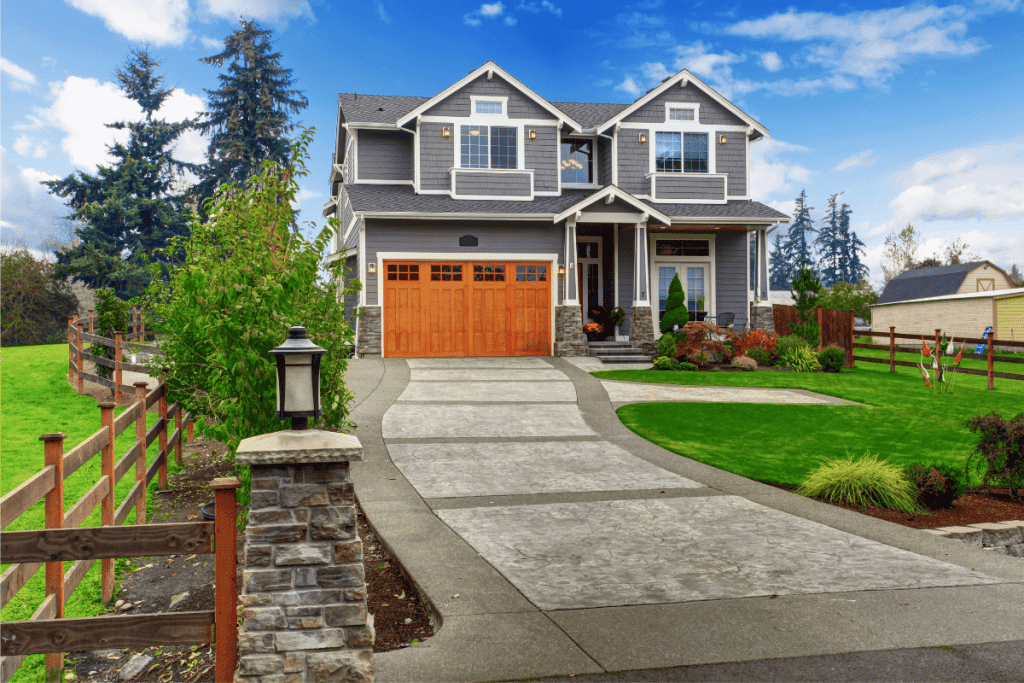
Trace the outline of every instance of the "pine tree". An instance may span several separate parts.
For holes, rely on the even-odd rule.
[[[843,203],[840,209],[839,218],[840,235],[844,249],[843,254],[843,273],[842,280],[851,284],[855,284],[868,279],[870,272],[868,267],[861,262],[861,256],[865,251],[865,244],[859,238],[855,232],[850,230],[850,217],[852,211],[848,204]]]
[[[777,290],[782,290],[789,289],[792,276],[792,269],[786,260],[785,247],[782,237],[781,231],[777,230],[771,243],[771,248],[769,256],[769,274],[770,278],[769,285],[770,289]]]
[[[798,269],[811,266],[814,261],[811,249],[808,243],[808,233],[817,232],[813,225],[810,213],[814,208],[806,205],[806,193],[804,189],[796,200],[794,220],[790,227],[788,240],[784,245],[785,259],[789,265],[790,273],[795,273]]]
[[[840,192],[830,196],[828,200],[828,210],[823,221],[823,226],[815,240],[814,245],[819,255],[818,268],[820,275],[821,284],[829,288],[833,287],[835,283],[844,279],[844,259],[846,247],[844,242],[840,225],[840,213],[836,203]]]
[[[202,180],[192,191],[202,213],[204,200],[212,196],[222,183],[241,184],[258,170],[265,160],[285,164],[289,161],[290,148],[287,136],[295,127],[288,118],[308,106],[308,101],[299,90],[293,88],[292,70],[280,67],[280,52],[272,52],[271,41],[272,31],[260,27],[256,22],[243,20],[239,28],[224,40],[224,50],[218,54],[199,60],[205,64],[221,67],[228,63],[227,73],[219,74],[220,89],[208,91],[208,111],[202,115],[198,127],[202,133],[209,134],[208,162],[201,172]]]
[[[73,173],[63,179],[43,182],[52,194],[65,198],[73,211],[69,218],[81,223],[75,231],[81,243],[57,251],[56,277],[71,277],[91,287],[109,286],[123,299],[141,292],[149,278],[145,262],[161,262],[164,257],[156,253],[173,237],[188,234],[185,201],[175,190],[184,170],[195,170],[195,166],[172,158],[174,145],[180,136],[195,125],[193,120],[169,122],[155,116],[172,92],[161,87],[163,78],[154,73],[160,65],[146,50],[131,52],[116,76],[122,92],[139,105],[145,115],[141,122],[123,121],[106,125],[110,128],[129,132],[126,143],[116,142],[108,148],[115,162],[110,166],[99,166],[97,174]]]

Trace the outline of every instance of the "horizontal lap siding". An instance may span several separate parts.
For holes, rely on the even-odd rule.
[[[598,138],[597,148],[598,158],[598,176],[597,180],[600,185],[604,186],[612,183],[612,154],[611,141],[605,138]]]
[[[619,304],[626,310],[627,316],[622,325],[622,329],[628,332],[631,328],[634,269],[634,252],[635,230],[624,230],[620,228],[619,233],[619,255],[618,266],[619,288]]]
[[[747,160],[747,142],[745,133],[734,131],[717,131],[715,137],[716,172],[728,174],[728,196],[747,196],[746,168]],[[724,145],[718,143],[722,136],[726,136],[728,142]]]
[[[448,138],[442,137],[443,128],[447,127],[454,131],[454,123],[433,123],[423,122],[420,126],[420,185],[422,190],[450,190],[451,183],[450,174],[450,169],[454,167],[454,142],[455,132]]]
[[[534,188],[536,192],[558,192],[559,155],[557,129],[555,126],[542,126],[531,129],[536,131],[537,137],[534,141],[528,138],[529,128],[524,136],[525,168],[534,170]]]
[[[530,197],[530,175],[519,173],[500,174],[494,173],[475,173],[471,171],[460,171],[455,173],[455,194],[461,196],[489,196]]]
[[[717,235],[715,241],[715,279],[716,313],[730,312],[735,314],[734,324],[738,327],[748,325],[748,285],[746,276],[747,258],[746,232],[730,232]]]
[[[440,253],[457,254],[471,260],[474,253],[520,254],[524,253],[561,254],[564,248],[564,227],[545,222],[510,223],[459,221],[416,222],[410,221],[386,221],[369,219],[366,226],[366,263],[376,263],[378,251],[421,253],[425,255]],[[366,301],[368,306],[379,306],[376,277],[366,282]],[[459,238],[466,235],[478,237],[478,246],[474,248],[459,247]]]
[[[393,131],[359,130],[358,135],[358,179],[363,180],[387,180],[392,181],[413,180],[413,135],[403,132]]]
[[[468,117],[471,115],[470,96],[491,96],[508,98],[507,113],[508,117],[514,119],[543,119],[554,120],[554,117],[543,108],[527,97],[520,91],[496,74],[489,81],[485,75],[481,75],[426,111],[425,115],[432,116]]]
[[[625,122],[636,123],[664,123],[666,118],[665,102],[692,103],[700,103],[699,112],[700,123],[714,125],[747,125],[742,120],[698,88],[692,85],[688,85],[683,88],[677,86],[671,87],[648,103],[624,119]]]
[[[658,177],[655,185],[657,193],[657,199],[687,199],[710,200],[725,200],[725,178],[703,177],[696,175],[683,174],[678,177]]]
[[[345,318],[355,327],[355,322],[352,314],[358,304],[359,292],[354,292],[343,298],[345,309]],[[350,280],[358,279],[358,258],[354,256],[346,258],[345,265],[346,272],[345,277]]]
[[[894,326],[897,333],[921,334],[933,339],[935,329],[942,329],[945,334],[954,338],[980,338],[985,328],[993,325],[993,310],[992,299],[985,297],[957,300],[945,300],[877,306],[872,308],[872,331],[888,331],[889,326]],[[1008,331],[1000,330],[998,338],[1010,339]],[[904,340],[899,343],[908,343]]]
[[[649,180],[645,177],[650,173],[649,162],[649,145],[639,143],[639,133],[650,134],[647,130],[624,129],[619,131],[617,135],[618,173],[618,186],[627,192],[638,195],[649,195]]]

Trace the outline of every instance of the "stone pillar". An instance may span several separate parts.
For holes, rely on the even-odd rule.
[[[234,683],[370,683],[374,677],[372,665],[373,621],[367,610],[362,544],[357,532],[354,492],[349,472],[349,461],[362,459],[362,446],[355,436],[315,430],[287,430],[243,440],[236,454],[237,463],[252,466],[252,487],[243,565],[243,623],[238,642],[238,665]]]
[[[774,332],[773,310],[771,305],[763,305],[754,305],[752,308],[752,319],[750,323],[750,329],[760,329],[765,330],[770,333]]]
[[[583,325],[581,308],[577,305],[568,305],[564,306],[557,306],[555,310],[556,316],[554,355],[562,357],[573,356],[587,356],[589,347],[585,335],[582,330]]]
[[[381,333],[382,335],[381,307],[362,307],[358,318],[357,353],[359,357],[381,357],[382,352]]]
[[[650,306],[638,306],[634,305],[632,309],[630,336],[631,345],[636,348],[641,346],[644,342],[654,343],[655,338],[654,334],[652,312]]]

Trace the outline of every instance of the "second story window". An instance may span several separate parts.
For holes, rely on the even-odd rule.
[[[474,100],[474,114],[485,114],[500,115],[504,114],[503,106],[504,102],[500,100]]]
[[[657,172],[687,172],[708,173],[708,133],[698,133],[657,132],[655,152]]]
[[[693,108],[679,107],[670,107],[668,110],[668,117],[670,121],[695,121],[695,113]]]
[[[516,169],[518,165],[518,129],[514,127],[469,125],[461,127],[461,168],[498,169]]]
[[[593,162],[594,158],[593,147],[593,140],[580,138],[563,138],[561,144],[561,183],[568,185],[582,184],[587,185],[594,183],[594,177]]]

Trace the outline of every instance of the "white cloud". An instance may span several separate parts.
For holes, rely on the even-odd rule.
[[[251,19],[286,22],[290,19],[304,17],[310,21],[316,20],[308,0],[200,0],[207,11],[212,15],[235,21],[241,16]]]
[[[502,14],[503,10],[503,6],[501,2],[490,4],[482,4],[479,11],[484,16],[492,17]]]
[[[45,140],[36,139],[24,134],[18,137],[14,144],[14,148],[17,153],[22,156],[31,156],[35,158],[43,158],[46,156],[49,146]]]
[[[548,0],[543,0],[541,3],[520,1],[516,8],[516,9],[530,12],[535,14],[544,11],[548,12],[556,16],[562,16],[562,9],[556,6]]]
[[[809,148],[771,138],[760,140],[750,146],[750,195],[753,200],[769,203],[772,207],[787,206],[787,209],[778,208],[786,214],[792,214],[792,200],[787,195],[798,195],[797,183],[806,183],[810,180],[811,172],[806,167],[781,157],[790,153],[807,152]],[[773,198],[777,193],[782,196]]]
[[[925,56],[963,56],[975,54],[985,46],[980,39],[966,36],[968,22],[976,16],[962,6],[952,5],[943,8],[926,5],[853,12],[842,16],[821,12],[798,12],[792,9],[785,13],[777,13],[766,18],[741,21],[727,28],[727,33],[761,39],[783,40],[807,43],[800,57],[805,63],[821,66],[835,75],[861,79],[871,85],[882,86],[906,64]]]
[[[492,4],[483,4],[477,9],[464,15],[463,20],[466,25],[477,27],[482,24],[482,19],[491,19],[500,16],[504,10],[504,6],[500,1]]]
[[[595,87],[607,87],[612,85],[613,81],[610,79],[601,79],[594,83]]]
[[[506,26],[515,26],[519,21],[513,16],[507,16],[503,19]]]
[[[377,4],[377,8],[378,14],[382,21],[386,23],[390,23],[391,19],[390,15],[387,12],[382,1],[378,0]]]
[[[36,79],[34,75],[6,58],[0,57],[0,72],[8,77],[7,82],[9,86],[12,90],[28,91],[32,85],[36,84]]]
[[[199,39],[203,46],[210,49],[222,49],[224,45],[223,41],[213,38],[205,36],[199,36]]]
[[[23,169],[9,159],[6,149],[0,146],[0,202],[2,241],[6,244],[23,243],[30,247],[38,245],[41,238],[54,231],[53,225],[68,212],[67,206],[47,192],[47,188],[40,185],[38,181],[56,179],[55,176],[31,168]]]
[[[878,156],[874,151],[869,149],[846,158],[837,164],[832,170],[838,172],[872,165],[877,161]]]
[[[296,195],[296,200],[301,202],[306,200],[319,198],[323,196],[322,193],[303,188],[300,188]]]
[[[653,81],[659,82],[672,75],[662,63],[658,62],[650,63],[641,64],[641,69],[643,72],[645,77]]]
[[[30,194],[35,195],[48,190],[40,183],[47,181],[59,180],[59,177],[48,173],[31,168],[22,168],[20,174],[27,187]]]
[[[158,45],[180,45],[188,36],[189,9],[187,0],[66,0],[74,7],[88,14],[101,18],[108,29],[122,35],[131,40]]]
[[[783,62],[777,53],[773,51],[761,53],[759,59],[761,64],[767,71],[774,72],[781,70],[783,67]]]
[[[628,77],[616,87],[617,90],[621,90],[633,96],[639,95],[642,90],[640,86],[636,83],[632,77]]]
[[[42,128],[44,125],[43,121],[37,117],[32,115],[26,115],[24,123],[18,123],[13,125],[13,129],[18,131],[35,130]]]

